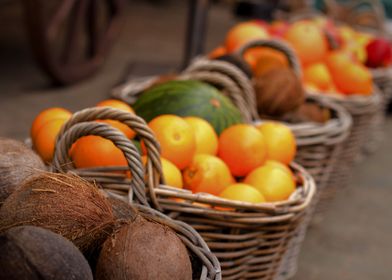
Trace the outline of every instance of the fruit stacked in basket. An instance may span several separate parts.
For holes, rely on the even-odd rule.
[[[49,163],[54,154],[54,166],[76,172],[87,179],[101,183],[109,195],[127,200],[130,195],[138,197],[139,191],[131,193],[126,185],[135,177],[134,170],[129,170],[130,162],[125,155],[127,150],[122,142],[94,135],[87,135],[79,127],[90,126],[89,131],[98,130],[108,125],[120,130],[123,137],[138,148],[138,155],[146,166],[144,180],[153,187],[148,189],[152,204],[162,211],[179,220],[188,223],[198,231],[221,262],[223,276],[238,278],[244,275],[266,278],[276,275],[286,248],[293,237],[313,197],[315,187],[312,179],[303,168],[291,162],[295,156],[296,150],[295,137],[288,127],[278,122],[265,122],[256,126],[245,122],[243,113],[235,107],[233,102],[212,85],[193,80],[161,80],[143,91],[131,107],[119,100],[107,100],[95,107],[78,112],[72,115],[63,109],[53,108],[39,113],[32,126],[40,126],[37,133],[32,135],[33,148]],[[62,123],[55,129],[51,128],[55,122]],[[34,125],[47,118],[52,119],[41,124]],[[69,157],[70,163],[61,159],[65,157]],[[54,117],[60,110],[62,116]]]

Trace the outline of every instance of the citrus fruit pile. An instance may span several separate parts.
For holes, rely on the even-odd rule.
[[[310,90],[340,94],[344,96],[352,94],[368,95],[372,93],[372,79],[370,68],[385,67],[392,65],[392,50],[390,42],[382,38],[377,38],[371,34],[359,32],[346,25],[336,25],[332,20],[319,16],[312,19],[300,20],[293,23],[282,21],[267,22],[256,20],[240,23],[235,26],[228,31],[224,44],[211,52],[209,56],[215,58],[225,54],[233,53],[245,44],[253,40],[262,39],[276,39],[285,41],[292,47],[299,59],[303,70],[303,83]],[[256,77],[272,69],[289,66],[285,56],[278,51],[264,47],[250,49],[244,54],[244,58],[251,67]]]
[[[162,159],[176,166],[165,173],[167,184],[174,186],[173,181],[182,182],[184,188],[188,189],[195,193],[203,192],[233,200],[255,203],[279,201],[287,199],[295,189],[295,182],[293,174],[287,165],[291,162],[295,155],[296,149],[295,139],[289,128],[277,122],[266,122],[257,127],[246,124],[238,124],[228,127],[218,136],[211,125],[206,121],[197,117],[181,117],[173,115],[159,115],[148,123],[161,146]]]
[[[36,151],[46,163],[50,163],[53,159],[56,140],[58,134],[63,126],[72,116],[71,112],[63,108],[53,107],[42,111],[37,115],[32,124],[30,135],[32,140],[33,147]],[[70,154],[74,163],[77,168],[97,166],[118,165],[126,165],[126,161],[121,151],[110,141],[98,136],[86,136],[78,140],[71,148]],[[114,108],[131,113],[135,113],[132,108],[124,102],[112,99],[108,99],[97,104],[97,108],[105,106]],[[99,122],[104,122],[120,130],[127,138],[132,139],[136,134],[124,124],[114,120],[99,120]],[[97,149],[101,152],[96,153]]]
[[[246,124],[235,124],[227,128],[218,136],[212,125],[200,117],[184,117],[168,114],[164,114],[154,118],[148,123],[161,147],[161,161],[163,174],[167,185],[179,188],[186,188],[195,193],[203,192],[233,200],[255,203],[280,201],[288,199],[296,187],[295,178],[288,166],[295,156],[296,150],[296,145],[294,136],[288,127],[278,122],[265,122],[258,126]],[[110,166],[126,166],[127,162],[121,150],[116,147],[111,141],[98,136],[84,136],[76,141],[70,149],[69,154],[76,168],[82,168]],[[31,133],[33,145],[38,154],[48,163],[52,160],[56,138],[62,126],[71,116],[70,112],[62,108],[51,108],[41,112],[33,122]],[[114,120],[97,120],[106,123],[123,132],[126,137],[139,145],[143,163],[147,162],[146,151],[143,141],[139,141],[134,132],[122,123]],[[132,108],[124,102],[113,100],[105,100],[96,106],[110,106],[133,114]]]

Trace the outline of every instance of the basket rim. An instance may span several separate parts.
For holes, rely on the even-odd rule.
[[[368,95],[355,94],[351,94],[347,96],[340,95],[332,93],[325,92],[312,90],[308,90],[308,94],[311,96],[317,96],[326,100],[334,102],[342,106],[352,115],[360,115],[373,112],[379,109],[382,99],[380,90],[377,85],[373,83],[373,87],[372,94]]]
[[[195,207],[194,203],[207,204],[214,204],[215,206],[224,208],[226,207],[238,210],[249,211],[255,213],[267,213],[279,215],[284,215],[292,213],[300,212],[309,206],[312,199],[316,191],[316,186],[314,180],[308,172],[301,166],[293,162],[291,166],[301,179],[302,183],[296,190],[289,200],[274,202],[252,203],[229,200],[205,193],[193,193],[188,190],[179,189],[165,185],[161,185],[155,188],[154,190],[158,196],[173,197],[188,199],[186,204],[191,207]],[[219,209],[215,214],[226,215],[234,212],[230,210]],[[201,209],[206,209],[202,206],[197,206]]]
[[[288,126],[293,132],[296,138],[297,144],[298,146],[313,145],[322,143],[324,144],[333,145],[344,141],[348,135],[352,124],[352,120],[351,116],[344,107],[334,102],[327,100],[315,95],[309,95],[306,99],[313,101],[319,105],[330,110],[335,113],[333,117],[325,123],[321,123],[309,121],[303,122],[293,123],[282,121],[278,121]],[[270,120],[259,119],[254,122],[255,126]]]

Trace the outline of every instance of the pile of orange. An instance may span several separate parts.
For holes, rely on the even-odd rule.
[[[53,159],[56,140],[57,136],[61,129],[68,119],[72,116],[71,112],[62,108],[54,107],[43,110],[37,115],[32,124],[30,136],[31,136],[33,147],[36,151],[46,163],[50,163]],[[80,168],[85,167],[117,165],[126,165],[126,161],[121,151],[110,141],[97,136],[86,136],[78,140],[71,148],[70,155],[76,167]],[[121,101],[109,99],[101,102],[97,104],[98,107],[105,106],[114,108],[132,113],[134,113],[131,107]],[[120,130],[130,139],[134,137],[134,132],[125,125],[115,120],[103,120],[99,122],[104,122]]]
[[[300,61],[303,71],[303,82],[306,87],[314,91],[327,92],[346,95],[357,94],[368,95],[372,93],[372,78],[369,69],[364,65],[367,57],[366,46],[373,39],[372,35],[358,32],[346,25],[336,26],[334,22],[324,17],[316,17],[312,19],[302,20],[292,23],[281,21],[276,21],[269,24],[265,22],[250,21],[237,24],[228,31],[224,44],[215,49],[210,55],[211,58],[236,51],[245,44],[256,39],[266,39],[271,38],[285,41],[292,47]],[[244,58],[252,68],[256,77],[267,71],[277,67],[288,67],[287,59],[280,53],[264,47],[251,49],[244,54]],[[338,48],[332,49],[331,40]]]
[[[287,165],[294,159],[296,151],[295,139],[290,129],[282,124],[273,122],[266,122],[257,127],[246,124],[239,124],[229,127],[218,136],[210,123],[203,119],[196,117],[181,117],[173,115],[162,115],[155,118],[148,123],[161,147],[161,161],[163,174],[167,185],[179,188],[186,188],[196,193],[201,192],[208,193],[228,199],[256,203],[267,201],[278,201],[287,199],[295,189],[295,179]],[[112,166],[127,166],[127,161],[122,151],[115,146],[111,141],[98,136],[91,135],[82,137],[75,142],[69,152],[75,167],[80,168]],[[68,111],[61,108],[51,108],[41,112],[34,120],[31,131],[34,148],[43,159],[48,163],[52,160],[57,136],[63,125],[73,115]],[[134,132],[125,125],[114,120],[98,120],[108,124],[121,131],[130,139],[135,136]],[[127,104],[116,100],[106,100],[96,106],[108,106],[132,113],[134,112]],[[141,149],[143,164],[147,162],[145,145],[141,142]]]
[[[257,127],[246,124],[240,124],[229,127],[217,136],[211,125],[205,120],[195,117],[184,118],[173,115],[160,115],[148,123],[160,144],[162,158],[175,165],[177,169],[163,175],[183,182],[183,186],[195,193],[203,192],[229,199],[254,203],[279,201],[287,199],[295,189],[295,182],[294,177],[287,165],[293,160],[296,152],[296,145],[294,136],[288,127],[280,123],[274,122],[266,122]],[[170,185],[169,179],[166,184]]]

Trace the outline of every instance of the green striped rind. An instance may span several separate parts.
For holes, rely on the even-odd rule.
[[[197,81],[185,80],[187,81],[170,81],[156,86],[142,94],[133,106],[136,113],[148,122],[159,115],[166,114],[172,114],[180,116],[196,116],[204,119],[211,123],[218,135],[226,128],[234,124],[242,123],[242,118],[239,111],[228,98],[224,96],[215,88],[205,83]],[[218,104],[219,106],[213,105]]]

